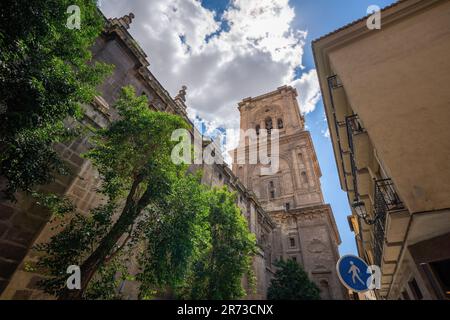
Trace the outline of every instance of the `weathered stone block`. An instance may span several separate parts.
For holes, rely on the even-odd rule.
[[[0,257],[1,257],[8,260],[20,261],[25,255],[27,250],[26,249],[26,248],[22,246],[16,245],[2,241],[1,243],[0,241]]]
[[[4,279],[0,279],[0,292],[4,292],[3,291],[6,287],[8,285],[9,281]]]
[[[65,150],[65,146],[63,144],[57,143],[58,144],[54,144],[53,149],[54,147],[54,150],[60,154],[63,154],[61,153]]]
[[[31,232],[35,232],[39,231],[46,222],[50,214],[48,210],[44,210],[43,208],[36,205],[30,211],[33,215],[22,212],[19,214],[15,215],[12,221],[13,225],[18,226]]]
[[[72,155],[69,160],[73,163],[78,166],[81,166],[83,164],[84,160],[83,158],[82,158],[76,154],[72,154]]]
[[[0,223],[0,237],[4,236],[2,235],[5,234],[7,229],[8,229],[8,226],[6,224],[2,223]]]
[[[78,187],[74,187],[72,190],[72,194],[73,194],[78,197],[78,198],[83,199],[86,194],[86,191]]]
[[[46,185],[44,190],[47,192],[57,194],[64,194],[65,190],[66,190],[66,186],[57,182],[53,182],[52,184]]]
[[[29,290],[17,290],[12,298],[14,300],[29,300],[33,292]]]
[[[34,233],[30,232],[31,231],[23,230],[20,226],[18,227],[14,227],[9,230],[5,238],[6,239],[8,240],[24,246],[28,246],[29,243],[31,243],[34,237]]]
[[[2,204],[0,204],[0,220],[9,220],[14,213],[14,209],[12,207]]]
[[[2,259],[0,259],[0,277],[7,279],[13,274],[17,267],[17,264],[15,263],[9,262]]]
[[[62,155],[62,156],[64,159],[68,159],[72,154],[73,153],[69,150],[65,150]]]
[[[27,286],[28,289],[40,289],[39,282],[45,278],[38,276],[33,276],[30,280]]]

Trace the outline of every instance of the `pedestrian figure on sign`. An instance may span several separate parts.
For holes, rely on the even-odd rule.
[[[362,279],[361,279],[359,275],[360,271],[360,270],[356,265],[355,266],[353,261],[350,261],[351,267],[349,269],[348,273],[352,273],[352,279],[353,283],[357,283],[356,282],[355,278],[359,280],[364,286],[365,284]]]

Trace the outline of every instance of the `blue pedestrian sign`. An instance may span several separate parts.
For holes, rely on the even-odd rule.
[[[360,258],[356,256],[352,255],[345,255],[340,258],[336,266],[338,275],[341,281],[345,287],[355,292],[363,292],[368,291],[372,281],[369,278],[373,275],[368,265]]]

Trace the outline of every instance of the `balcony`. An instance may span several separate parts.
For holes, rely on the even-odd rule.
[[[353,179],[353,189],[355,194],[355,198],[359,198],[357,183],[357,168],[355,160],[355,150],[353,141],[353,137],[355,134],[365,132],[364,128],[361,124],[357,115],[350,115],[352,116],[347,116],[345,121],[347,132],[347,136],[350,155],[350,164],[351,172]]]
[[[375,264],[381,266],[386,235],[386,220],[389,213],[396,211],[404,211],[404,206],[395,190],[394,185],[391,179],[383,179],[375,181],[374,208],[375,221],[374,222],[374,254]]]

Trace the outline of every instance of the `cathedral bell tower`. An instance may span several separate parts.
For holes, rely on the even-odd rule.
[[[289,86],[283,86],[274,91],[252,98],[247,98],[239,102],[241,138],[238,148],[231,151],[234,173],[250,191],[254,192],[260,203],[273,219],[277,225],[273,239],[271,259],[293,259],[302,265],[321,290],[322,299],[343,299],[342,288],[336,274],[335,265],[339,257],[338,248],[340,238],[330,206],[324,203],[320,182],[321,172],[310,134],[305,128],[305,120],[299,109],[296,89]],[[270,163],[264,163],[258,159],[256,163],[249,161],[252,153],[259,152],[262,145],[260,137],[267,133],[271,147],[275,141],[269,139],[275,137],[278,143],[278,148],[268,147]],[[261,168],[267,167],[277,160],[276,169],[269,174],[262,174]],[[278,129],[277,134],[272,133],[274,129]],[[245,149],[245,159],[241,156]],[[252,134],[256,132],[256,140]],[[277,151],[271,153],[272,149]]]
[[[233,165],[233,171],[249,189],[255,193],[267,211],[289,210],[316,204],[323,204],[323,198],[320,185],[320,179],[321,173],[309,132],[305,131],[304,118],[300,113],[297,101],[297,92],[293,87],[284,86],[273,92],[254,98],[246,98],[239,105],[241,129],[246,132],[250,129],[254,129],[259,137],[261,130],[268,130],[278,129],[279,135],[279,147],[278,172],[270,175],[261,175],[260,168],[265,166],[261,163],[251,164],[237,164],[237,150],[234,155],[236,165]],[[244,142],[249,151],[249,139]]]

